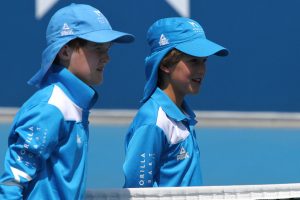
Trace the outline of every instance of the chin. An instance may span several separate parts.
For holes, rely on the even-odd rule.
[[[193,90],[189,93],[195,95],[199,93],[200,90],[198,89],[194,90]]]
[[[98,85],[102,84],[102,82],[104,81],[100,80],[94,83],[96,84],[93,85]]]
[[[94,85],[98,85],[102,84],[103,80],[101,79],[99,80],[94,80],[90,81],[89,85],[92,85],[90,86]]]

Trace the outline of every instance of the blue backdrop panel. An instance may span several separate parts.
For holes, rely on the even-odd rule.
[[[300,111],[300,94],[297,89],[300,84],[299,74],[300,40],[299,11],[300,1],[296,0],[260,0],[244,1],[230,0],[226,1],[204,0],[190,0],[190,16],[201,23],[206,31],[208,38],[221,44],[228,48],[231,52],[230,56],[225,58],[211,57],[208,62],[206,77],[200,94],[188,99],[196,110],[231,110],[254,111]],[[92,0],[78,1],[74,0],[73,2],[90,4],[100,9],[109,20],[113,28],[132,33],[137,36],[135,43],[127,45],[114,45],[111,51],[111,62],[107,65],[103,85],[95,87],[100,94],[100,99],[96,105],[97,108],[138,108],[145,80],[144,75],[144,59],[149,51],[145,40],[148,27],[156,20],[163,17],[180,16],[166,1],[140,1],[136,0],[126,1],[113,0],[109,1]],[[1,95],[0,106],[19,106],[36,90],[25,82],[38,70],[41,60],[40,54],[45,47],[45,32],[48,21],[56,10],[71,3],[67,0],[57,2],[45,14],[40,20],[35,17],[35,1],[3,1],[0,14],[1,19],[1,42],[0,57],[1,61],[0,86]]]

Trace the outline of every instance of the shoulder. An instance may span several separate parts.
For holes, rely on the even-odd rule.
[[[134,124],[138,124],[139,126],[148,125],[156,125],[157,115],[158,117],[159,106],[158,104],[150,99],[142,105],[134,118],[133,122]]]
[[[64,117],[63,116],[59,110],[53,106],[47,103],[47,101],[42,101],[38,103],[30,103],[26,105],[21,107],[20,111],[17,114],[14,121],[16,126],[21,126],[25,124],[37,124],[63,121]]]
[[[142,132],[154,132],[161,133],[165,136],[168,141],[169,144],[176,144],[186,139],[190,134],[190,132],[188,128],[184,125],[182,121],[178,121],[170,117],[159,104],[155,104],[155,102],[153,102],[141,108],[137,115],[137,119],[133,120],[139,125],[135,126],[135,130],[142,130]]]
[[[61,113],[63,116],[65,120],[72,121],[80,122],[82,119],[82,108],[81,108],[74,103],[72,99],[68,96],[66,92],[58,86],[56,85],[54,85],[50,96],[47,102],[48,104],[53,106],[57,108]]]
[[[29,99],[24,103],[19,112],[18,115],[26,116],[27,115],[35,116],[40,115],[46,115],[50,117],[61,118],[65,120],[77,121],[76,122],[81,120],[82,113],[82,109],[77,106],[71,99],[59,86],[53,84],[39,90]]]

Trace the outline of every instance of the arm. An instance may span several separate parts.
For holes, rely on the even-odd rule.
[[[138,128],[133,134],[132,138],[128,139],[125,144],[127,144],[125,161],[123,167],[125,178],[125,188],[140,187],[153,187],[154,183],[157,181],[156,178],[159,172],[161,155],[164,147],[165,139],[164,135],[161,129],[154,125],[147,125]]]
[[[23,191],[27,188],[31,181],[36,181],[38,172],[43,166],[43,161],[49,158],[50,155],[55,148],[58,142],[59,134],[61,128],[63,124],[62,116],[58,110],[52,106],[47,104],[44,104],[25,111],[17,115],[16,119],[9,138],[9,146],[4,160],[5,166],[5,171],[0,180],[0,197],[7,199],[21,199]]]

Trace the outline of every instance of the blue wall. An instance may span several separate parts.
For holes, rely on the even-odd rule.
[[[300,112],[300,94],[297,89],[300,84],[298,76],[300,71],[298,59],[300,55],[300,27],[299,23],[300,15],[300,0],[257,0],[247,1],[229,0],[225,1],[205,0],[191,0],[191,18],[199,21],[206,31],[208,38],[221,44],[228,48],[231,53],[229,57],[225,58],[212,57],[209,61],[207,75],[201,93],[188,99],[196,110],[274,111]],[[77,3],[82,2],[92,5],[100,9],[109,20],[113,28],[132,33],[136,35],[136,42],[128,45],[114,45],[111,52],[112,59],[106,68],[104,83],[96,88],[100,94],[100,99],[96,106],[98,108],[137,108],[142,94],[144,82],[144,58],[148,52],[145,39],[146,32],[149,26],[156,20],[163,17],[180,16],[166,1],[161,0],[141,2],[137,0],[125,1],[110,0],[106,1],[84,0],[86,1],[72,1]],[[0,57],[1,61],[0,86],[1,95],[0,106],[19,106],[36,90],[25,83],[38,70],[41,59],[40,55],[45,46],[45,32],[48,21],[56,10],[72,2],[67,0],[61,0],[50,9],[43,18],[39,20],[35,18],[35,1],[3,1],[0,14],[1,22],[1,40]]]

